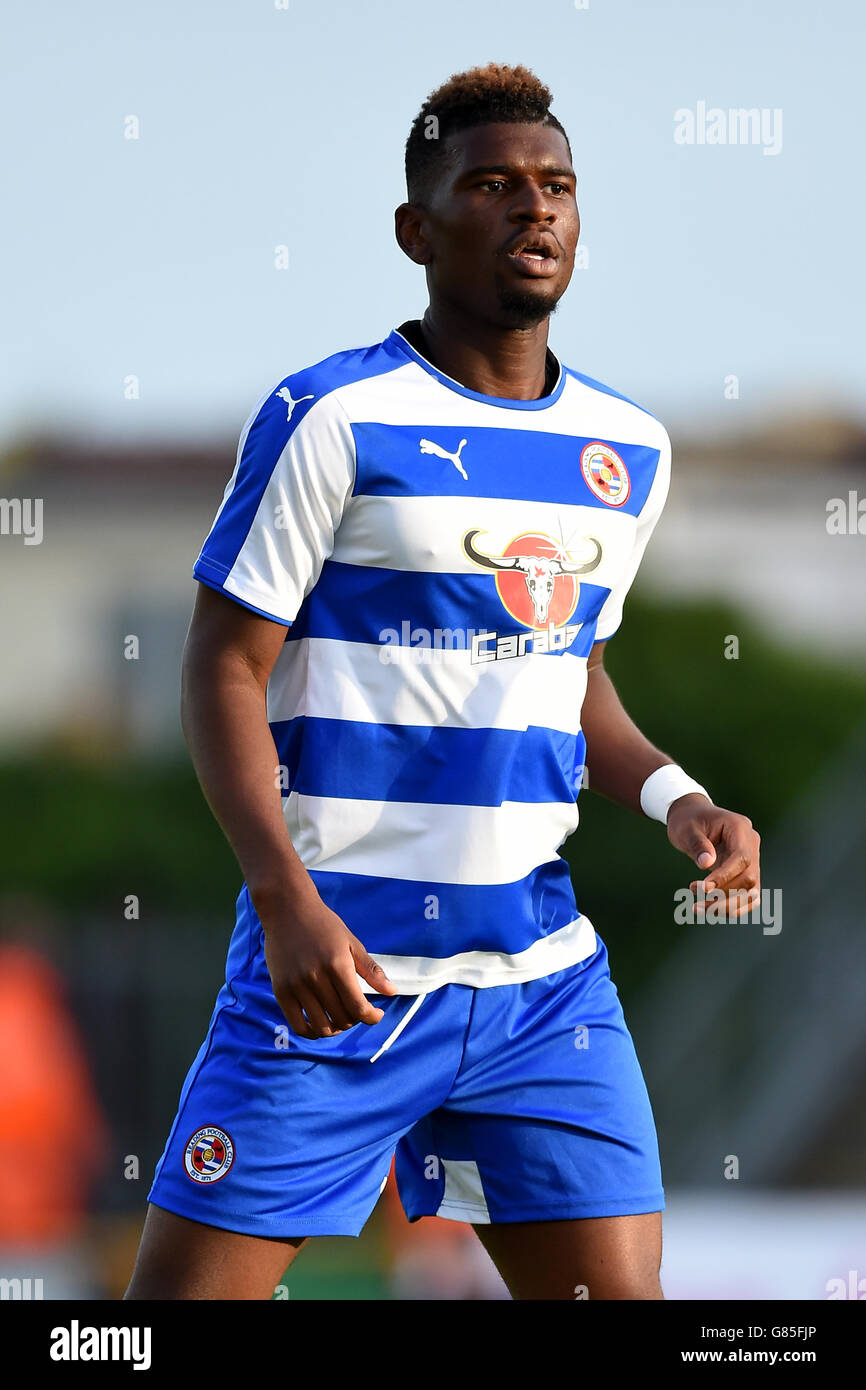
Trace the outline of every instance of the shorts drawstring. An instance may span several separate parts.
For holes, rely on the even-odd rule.
[[[370,1062],[374,1062],[388,1049],[401,1033],[427,997],[426,992],[417,996],[398,1024],[379,1049],[369,1058]]]

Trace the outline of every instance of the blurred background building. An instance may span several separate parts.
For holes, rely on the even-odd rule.
[[[668,1200],[663,1279],[668,1298],[866,1298],[866,1053],[863,787],[866,782],[866,499],[866,433],[856,275],[863,186],[852,178],[854,57],[864,18],[855,4],[789,5],[772,20],[744,4],[576,6],[555,18],[556,43],[526,35],[517,3],[440,6],[441,28],[414,45],[406,6],[351,7],[255,13],[230,0],[186,7],[183,32],[162,0],[142,16],[98,4],[83,17],[58,4],[16,16],[15,68],[2,83],[19,213],[7,230],[9,365],[0,382],[0,653],[0,1053],[0,1276],[44,1280],[44,1296],[119,1297],[130,1273],[150,1180],[221,980],[240,874],[196,787],[178,720],[180,654],[193,600],[192,564],[223,492],[244,418],[269,383],[346,345],[375,341],[425,305],[420,277],[391,243],[391,212],[401,197],[402,142],[425,93],[454,71],[491,58],[529,64],[550,86],[575,151],[587,259],[551,324],[551,345],[565,361],[638,399],[668,424],[675,449],[672,493],[607,661],[627,707],[647,734],[763,833],[764,886],[781,895],[779,924],[678,925],[673,896],[692,874],[658,828],[606,803],[585,790],[579,831],[566,848],[579,902],[605,941],[656,1112]],[[435,1219],[408,1226],[389,1187],[361,1239],[312,1242],[285,1279],[291,1298],[498,1298],[506,1292],[469,1229]],[[673,113],[700,102],[783,111],[782,148],[677,146]],[[25,536],[25,500],[41,503],[41,536]]]

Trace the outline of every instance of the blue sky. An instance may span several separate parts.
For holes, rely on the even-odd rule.
[[[5,221],[2,279],[7,363],[0,375],[0,439],[8,443],[35,429],[136,438],[213,436],[236,431],[258,397],[281,376],[343,347],[377,340],[426,305],[423,273],[404,258],[393,240],[393,208],[403,199],[402,156],[409,125],[426,94],[453,72],[484,61],[524,62],[548,84],[574,150],[588,268],[578,271],[551,325],[551,345],[567,363],[620,389],[672,424],[728,425],[793,404],[831,403],[862,413],[862,229],[866,220],[862,173],[863,6],[846,0],[745,3],[590,0],[586,10],[564,0],[529,6],[521,0],[367,0],[363,3],[256,0],[66,4],[49,0],[7,18],[1,106],[11,218]],[[782,109],[782,149],[775,156],[754,145],[677,145],[673,113],[699,104]],[[140,400],[123,400],[126,375],[140,378]],[[727,374],[739,377],[739,401],[722,398]],[[273,268],[276,245],[289,246],[289,270]],[[141,121],[138,141],[122,138],[128,114]]]

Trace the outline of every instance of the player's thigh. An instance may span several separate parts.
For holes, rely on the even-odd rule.
[[[263,1300],[271,1298],[282,1274],[296,1256],[306,1238],[284,1239],[256,1237],[225,1230],[195,1221],[150,1204],[131,1281],[124,1296],[125,1300]]]
[[[661,1212],[559,1221],[501,1223],[474,1227],[514,1299],[663,1300],[659,1277],[662,1247],[662,1216]]]

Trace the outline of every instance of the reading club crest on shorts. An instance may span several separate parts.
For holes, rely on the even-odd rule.
[[[184,1161],[187,1174],[194,1181],[200,1183],[213,1183],[224,1177],[231,1167],[234,1156],[234,1147],[230,1136],[223,1130],[214,1126],[207,1126],[197,1130],[191,1137],[186,1147]]]
[[[581,468],[585,481],[595,496],[608,505],[618,507],[625,503],[630,493],[630,478],[623,460],[610,446],[600,442],[592,442],[585,446],[581,454]]]

